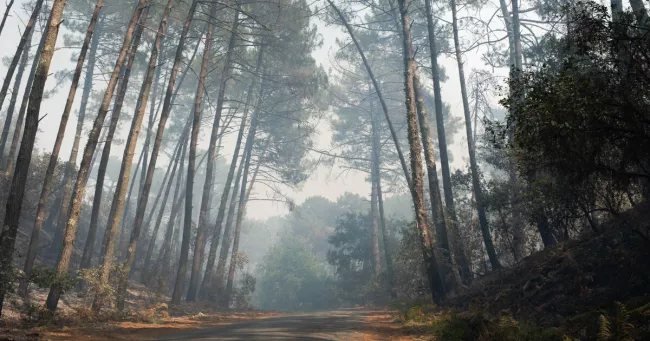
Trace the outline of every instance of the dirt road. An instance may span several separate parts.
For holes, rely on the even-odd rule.
[[[271,340],[298,340],[302,341],[341,340],[398,340],[403,339],[396,327],[383,312],[363,310],[339,310],[322,312],[296,313],[211,327],[183,331],[155,339],[160,341],[183,340]]]

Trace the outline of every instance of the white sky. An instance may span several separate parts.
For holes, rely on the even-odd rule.
[[[319,167],[310,177],[292,196],[298,204],[311,195],[321,195],[332,200],[347,191],[366,196],[370,194],[370,187],[364,180],[364,174],[357,172],[347,172],[342,176],[338,168]],[[44,101],[41,108],[41,116],[48,114],[39,124],[40,131],[37,136],[37,148],[40,152],[49,151],[55,139],[61,115],[69,87],[69,83],[59,84],[60,90],[54,97]],[[0,56],[5,58],[13,56],[25,23],[29,15],[22,10],[22,5],[28,0],[17,0],[12,9],[12,13],[0,37]],[[455,59],[445,56],[439,60],[446,71],[448,78],[442,87],[443,100],[451,105],[452,115],[462,118],[463,116],[458,75]],[[337,27],[329,27],[319,24],[325,45],[314,53],[314,57],[327,71],[334,52],[334,44],[337,37],[345,39],[344,33]],[[287,213],[287,205],[266,201],[251,201],[246,213],[252,218],[262,219],[270,216]],[[449,147],[454,156],[454,162],[451,166],[452,171],[465,166],[467,149],[463,128]],[[70,50],[61,49],[55,53],[51,68],[51,73],[66,69],[71,69],[75,66],[70,60]],[[66,135],[59,158],[68,160],[76,123],[76,116],[73,114],[67,125]],[[465,72],[468,77],[472,68],[485,68],[481,61],[479,52],[474,51],[466,54]],[[326,121],[319,125],[319,148],[327,149],[331,133]],[[122,155],[124,144],[113,148],[112,155]],[[232,150],[233,141],[224,140],[225,153]],[[80,84],[73,113],[77,110],[80,97],[82,84]],[[46,89],[54,88],[54,77],[49,77]],[[96,81],[95,91],[100,90],[105,85]],[[4,115],[9,101],[8,97],[0,113]],[[63,43],[63,31],[59,34],[58,47]],[[0,72],[3,76],[6,71],[6,65],[1,65]],[[86,131],[90,129],[92,122],[88,120],[85,124]],[[0,12],[4,14],[4,5],[0,5]],[[128,124],[123,124],[123,130],[128,130]],[[484,11],[488,15],[492,15],[492,10]],[[499,70],[500,75],[505,75],[505,70]],[[34,45],[38,43],[38,36],[33,41]],[[82,140],[81,148],[85,147],[85,140]],[[259,193],[255,196],[263,197],[265,193]],[[95,113],[90,112],[89,116],[94,117]]]

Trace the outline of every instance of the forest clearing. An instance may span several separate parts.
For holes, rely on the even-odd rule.
[[[85,0],[8,0],[0,10],[0,75],[4,75],[0,99],[0,340],[405,340],[470,341],[617,341],[650,340],[650,16],[647,1],[637,0]]]

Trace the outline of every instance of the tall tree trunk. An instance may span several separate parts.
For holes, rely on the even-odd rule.
[[[24,30],[15,53],[7,71],[0,93],[0,108],[2,107],[14,74],[25,48],[26,44],[28,44],[37,19],[43,4],[44,0],[36,0],[35,5],[29,20]]]
[[[125,59],[132,41],[137,24],[141,13],[148,4],[150,0],[139,0],[133,13],[129,24],[126,31],[125,37],[97,115],[90,132],[76,179],[69,212],[60,213],[67,216],[64,239],[57,266],[57,274],[61,276],[65,275],[68,271],[70,259],[73,249],[74,242],[87,182],[90,165],[107,112]],[[57,306],[62,291],[60,285],[53,285],[50,289],[46,303],[48,310],[55,310]]]
[[[12,175],[16,154],[18,150],[23,128],[25,113],[26,113],[29,100],[30,91],[33,84],[36,71],[38,67],[38,61],[42,52],[45,42],[46,36],[44,33],[40,40],[39,45],[33,59],[33,61],[23,95],[21,104],[14,131],[13,132],[12,140],[7,158],[7,164],[5,170],[5,177],[8,178]],[[1,158],[5,154],[0,154]]]
[[[232,246],[231,258],[225,290],[219,299],[219,303],[222,308],[227,308],[230,302],[235,273],[238,257],[237,258],[238,253],[239,241],[241,232],[243,216],[246,204],[246,187],[252,153],[254,138],[255,140],[255,129],[252,128],[257,126],[257,115],[254,115],[251,125],[251,130],[248,135],[244,151],[245,156],[243,167],[243,173],[241,181],[236,223],[234,231],[233,248]]]
[[[189,247],[192,225],[193,192],[195,172],[196,151],[202,116],[202,105],[206,79],[212,54],[212,42],[214,27],[212,20],[216,13],[216,3],[212,3],[201,65],[196,93],[194,101],[192,130],[191,134],[185,196],[185,210],[183,224],[183,237],[178,270],[172,297],[172,303],[179,304],[181,299],[185,280],[185,276],[189,254]],[[199,222],[194,250],[195,264],[198,259],[197,272],[200,266],[201,248],[203,244],[204,226],[207,213],[207,204],[212,186],[212,171],[214,163],[214,151],[221,113],[218,101],[213,130],[207,155],[208,159],[205,184],[209,187],[204,189],[199,218]],[[196,277],[191,277],[187,301],[193,301],[196,290]],[[231,50],[229,49],[226,55],[224,70],[229,69]],[[223,100],[222,94],[220,90],[220,99]],[[194,274],[194,265],[191,273]],[[221,85],[225,86],[223,80]]]
[[[513,218],[512,226],[513,234],[513,251],[514,257],[517,261],[523,257],[524,251],[525,238],[523,226],[524,224],[522,216],[518,206],[520,201],[520,193],[519,182],[517,177],[516,162],[513,156],[510,154],[508,162],[509,183],[511,188],[510,199],[511,207]],[[499,0],[500,9],[506,28],[509,46],[510,79],[514,79],[516,74],[517,64],[515,41],[515,36],[513,22],[506,0]],[[510,126],[508,133],[508,137],[512,140],[514,136],[514,132],[515,126]]]
[[[423,99],[421,83],[420,84],[419,77],[416,73],[413,78],[414,80],[414,90],[418,120],[424,151],[429,187],[429,197],[432,209],[433,220],[436,231],[436,240],[439,248],[442,252],[443,260],[440,269],[445,285],[454,287],[461,283],[458,273],[454,268],[453,253],[449,241],[446,215],[443,207],[435,159],[435,153],[430,131],[430,127]]]
[[[181,34],[167,88],[157,132],[155,137],[144,185],[141,192],[138,197],[138,202],[135,214],[136,218],[128,253],[134,253],[128,257],[133,259],[137,240],[139,236],[144,216],[158,156],[162,144],[162,140],[167,120],[171,111],[171,102],[173,95],[175,82],[183,55],[184,47],[191,23],[195,14],[198,0],[194,0],[191,5]],[[126,260],[129,268],[133,261]],[[152,82],[149,79],[149,88]],[[154,75],[152,69],[151,77]]]
[[[378,145],[375,145],[376,132],[373,120],[374,118],[374,106],[372,94],[369,94],[370,104],[371,134],[371,146],[370,165],[369,165],[371,176],[371,198],[370,202],[371,230],[371,246],[373,263],[375,274],[377,278],[381,275],[381,262],[379,242],[379,223],[378,200],[377,196],[378,190],[377,188],[379,175],[378,170],[375,166],[377,150]]]
[[[97,50],[100,39],[99,32],[93,37],[92,48],[87,68],[84,87],[82,94],[75,135],[68,163],[65,169],[63,177],[65,183],[62,198],[61,205],[56,217],[57,224],[53,241],[49,250],[50,255],[59,253],[59,248],[62,243],[65,226],[71,200],[74,175],[83,129],[89,99],[92,88],[94,69],[96,62],[96,56]],[[95,163],[91,162],[90,167]],[[90,174],[90,170],[86,174]]]
[[[445,296],[443,280],[440,273],[440,269],[435,255],[431,237],[429,233],[427,211],[424,200],[423,166],[421,156],[421,143],[418,128],[418,120],[416,106],[414,77],[416,73],[416,65],[414,57],[410,28],[411,22],[408,12],[410,0],[398,0],[402,31],[404,72],[408,134],[410,149],[412,184],[411,190],[414,204],[416,222],[422,251],[433,300],[437,303],[441,302]]]
[[[178,212],[180,211],[182,201],[184,197],[184,190],[181,192],[181,185],[183,182],[183,169],[185,157],[187,149],[187,144],[184,140],[183,144],[182,153],[179,165],[180,173],[175,187],[170,215],[164,237],[163,243],[159,252],[158,259],[155,267],[158,271],[159,277],[163,278],[167,276],[171,267],[172,239],[174,231],[174,226]],[[167,288],[166,281],[162,281],[166,283],[161,283],[161,288]]]
[[[165,53],[164,41],[164,37],[163,37],[157,62],[160,67],[156,67],[152,89],[152,102],[149,109],[149,118],[143,150],[144,154],[144,163],[141,169],[140,187],[139,192],[141,192],[146,178],[148,155],[152,132],[157,114],[156,110],[161,108],[155,104],[158,100],[158,89],[161,78],[162,69],[165,59],[164,53]],[[155,210],[157,201],[153,204],[152,210]]]
[[[374,106],[371,106],[371,113],[372,145],[373,152],[372,159],[372,165],[375,175],[377,198],[377,203],[379,214],[379,219],[383,242],[384,240],[384,256],[386,264],[386,273],[391,297],[396,297],[396,294],[394,290],[394,276],[392,259],[388,244],[388,234],[385,215],[381,183],[381,175],[380,168],[381,160],[380,156],[381,152],[381,148],[379,138],[379,124],[378,119],[374,112]]]
[[[199,215],[192,265],[186,301],[194,301],[196,297],[205,243],[205,237],[208,221],[208,211],[213,187],[215,152],[225,96],[226,91],[230,77],[231,65],[236,42],[239,23],[239,7],[234,14],[229,42],[220,79],[220,85],[217,100],[216,110],[208,150],[208,159]],[[187,196],[190,202],[186,199],[186,207],[185,230],[190,229],[191,219],[187,217],[189,208],[191,215],[191,192],[193,188],[189,188]],[[185,274],[187,258],[184,253],[185,248],[182,248],[179,270],[179,274]],[[174,293],[179,296],[183,293],[176,290],[183,288],[184,281],[178,281],[178,275]],[[192,150],[195,148],[196,142],[193,129],[192,143],[195,147],[190,149],[190,166],[193,162]],[[211,19],[216,15],[216,3],[212,3],[211,8]],[[190,183],[190,172],[193,182],[194,174],[194,169],[188,169],[188,187]],[[209,49],[204,54],[205,67],[208,68],[209,60],[205,55],[210,53]],[[208,28],[208,36],[212,36],[213,25],[211,21]],[[183,238],[183,246],[190,243]],[[195,112],[195,118],[200,117],[200,113]],[[195,122],[196,127],[198,135],[199,124]],[[200,91],[203,96],[202,90],[197,89],[197,98]],[[200,107],[200,102],[194,104]],[[199,81],[199,88],[203,83]],[[206,49],[210,46],[206,43]]]
[[[176,254],[175,243],[171,241],[172,235],[174,235],[174,242],[177,238],[177,235],[180,230],[181,220],[184,211],[182,210],[186,188],[183,188],[182,193],[174,193],[179,195],[174,200],[172,204],[172,211],[168,222],[168,226],[165,235],[163,246],[160,250],[158,260],[154,268],[156,269],[160,269],[161,273],[166,273],[171,276],[172,262],[173,255]],[[207,154],[204,155],[197,166],[198,169],[205,162]],[[184,173],[182,173],[179,179],[180,183],[187,182],[184,178]],[[174,233],[174,226],[180,226],[176,230]],[[180,167],[182,172],[183,165],[181,162]]]
[[[2,22],[0,24],[0,34],[2,32],[11,9],[14,3],[14,0],[10,0],[8,4],[7,2],[7,6],[5,12],[3,16]]]
[[[348,32],[361,58],[381,104],[384,114],[386,120],[393,140],[408,187],[413,188],[411,177],[404,157],[400,146],[399,141],[388,112],[388,108],[383,97],[382,90],[368,62],[364,52],[356,38],[356,37],[352,28],[343,14],[334,4],[331,0],[327,0],[330,5],[335,11]]]
[[[0,161],[4,156],[4,152],[10,129],[17,100],[20,90],[22,79],[29,60],[29,52],[31,48],[31,44],[33,33],[32,29],[32,33],[28,39],[28,43],[23,54],[22,54],[15,80],[10,101],[5,119],[4,126],[0,138]],[[22,125],[19,129],[17,124],[16,129],[22,130]]]
[[[141,280],[143,283],[147,283],[149,272],[149,266],[159,229],[165,210],[166,205],[171,189],[176,171],[177,164],[182,163],[181,155],[181,151],[184,147],[184,142],[187,138],[191,124],[191,118],[187,123],[179,139],[174,156],[175,162],[165,189],[161,204],[156,221],[153,227],[153,230],[149,238],[148,245],[142,267]],[[149,225],[152,219],[154,211],[152,209],[147,220]],[[172,205],[175,198],[176,197],[172,197]]]
[[[119,122],[119,117],[121,113],[131,73],[135,59],[136,53],[140,43],[148,15],[149,7],[147,6],[142,12],[139,19],[139,23],[135,30],[132,46],[130,47],[129,58],[126,67],[122,70],[121,81],[117,93],[110,119],[108,130],[104,139],[104,143],[96,180],[90,224],[80,264],[80,269],[88,269],[91,265],[93,252],[98,225],[106,173],[111,152],[113,139]],[[82,280],[79,284],[83,287],[84,284]]]
[[[191,67],[199,49],[200,44],[196,44],[196,46],[191,57],[187,63],[187,65],[182,74],[177,85],[171,101],[171,107],[173,107],[175,103],[175,100],[187,74]],[[160,194],[162,191],[162,187],[158,195],[155,200],[148,217],[147,222],[144,226],[149,226],[153,216],[155,209],[160,198]],[[183,130],[186,137],[189,132],[189,128],[191,123],[192,115],[190,115],[188,122]],[[140,192],[142,191],[144,183],[146,180],[146,173],[145,178],[141,180]],[[145,139],[145,148],[150,149],[148,148],[149,142],[148,144]],[[162,102],[164,94],[161,94],[160,102]],[[199,36],[197,41],[201,41],[201,36]],[[147,241],[149,239],[145,237],[143,241]],[[141,252],[143,250],[139,248],[137,252]],[[145,236],[149,236],[147,232],[145,232]],[[162,65],[160,59],[159,60],[159,65]],[[158,109],[160,109],[161,105],[158,105]],[[164,52],[161,48],[161,53]],[[165,78],[168,76],[166,74]],[[157,112],[155,116],[157,117]]]
[[[212,279],[213,285],[216,285],[217,293],[219,295],[223,294],[225,287],[224,280],[228,257],[233,241],[233,222],[235,218],[242,176],[246,157],[246,153],[243,151],[237,173],[234,180],[234,186],[232,191],[225,223],[223,227],[223,238],[220,251],[219,260],[215,272],[214,278]]]
[[[451,0],[452,16],[452,25],[453,31],[455,52],[459,75],[463,105],[470,162],[470,167],[472,175],[472,182],[474,194],[477,204],[478,217],[483,239],[490,262],[493,269],[502,268],[493,244],[490,232],[483,199],[475,153],[475,146],[472,137],[472,131],[469,104],[461,52],[457,22],[457,17],[456,0]]]
[[[103,0],[98,0],[89,24],[80,52],[67,99],[61,119],[57,135],[43,181],[43,185],[36,213],[35,220],[26,257],[24,268],[25,278],[29,277],[35,260],[39,240],[39,236],[42,226],[48,199],[50,195],[55,169],[58,163],[58,156],[60,151],[68,121],[74,100],[85,60],[98,19],[100,11],[103,6]],[[26,298],[27,294],[28,281],[24,279],[20,284],[20,290]]]
[[[126,238],[128,227],[127,229],[126,223],[129,219],[129,209],[131,205],[133,193],[138,175],[138,173],[142,167],[143,162],[145,154],[145,149],[143,148],[140,153],[136,166],[132,173],[133,174],[129,183],[129,188],[124,207],[122,214],[121,212],[122,217],[119,229],[118,228],[119,235],[116,241],[117,250],[121,250],[125,248],[127,243]],[[140,182],[140,187],[142,185]]]
[[[459,228],[455,208],[451,179],[445,128],[444,122],[441,90],[440,73],[438,59],[438,50],[435,26],[433,19],[431,0],[425,0],[429,48],[431,60],[432,74],[434,93],[434,105],[441,164],[442,171],[443,189],[445,200],[445,206],[450,222],[449,229],[453,231]],[[469,266],[464,256],[465,252],[462,243],[458,242],[454,245],[456,252],[453,256],[461,269],[461,275],[463,279],[468,280],[469,275]]]
[[[211,285],[213,278],[214,264],[216,260],[216,254],[220,238],[223,230],[222,226],[225,215],[225,209],[228,202],[228,198],[238,160],[240,148],[245,130],[246,123],[249,112],[249,105],[253,98],[258,78],[259,73],[262,67],[264,52],[264,45],[262,44],[259,49],[257,61],[254,74],[252,74],[251,82],[248,89],[247,96],[235,146],[225,184],[224,185],[215,225],[215,229],[213,232],[207,261],[206,268],[200,290],[205,291]],[[223,236],[225,242],[227,229]],[[264,85],[262,80],[262,82],[262,88]],[[221,263],[221,255],[220,257],[220,265]]]
[[[230,247],[233,240],[233,229],[231,228],[237,206],[237,199],[241,185],[241,181],[245,163],[248,148],[249,140],[253,139],[256,133],[259,122],[257,118],[260,108],[266,85],[267,79],[266,75],[262,74],[261,84],[256,106],[252,116],[251,123],[247,136],[241,163],[237,173],[228,211],[224,228],[224,232],[221,250],[220,249],[219,261],[217,265],[215,278],[209,278],[207,271],[204,280],[216,280],[216,284],[218,292],[223,294],[226,263]],[[204,283],[204,287],[207,288],[209,283]],[[233,154],[233,162],[237,161]]]
[[[65,5],[66,0],[54,0],[47,27],[44,33],[46,37],[44,47],[38,62],[39,66],[35,74],[34,81],[30,92],[24,132],[17,160],[16,167],[12,180],[6,207],[5,219],[0,236],[0,283],[0,314],[1,314],[6,288],[13,279],[10,277],[13,272],[12,262],[16,236],[18,229],[23,199],[36,135],[38,128],[40,108],[45,85],[54,51]],[[38,7],[43,2],[39,2]]]
[[[118,183],[110,212],[105,242],[106,248],[103,255],[102,282],[108,284],[108,278],[113,262],[113,256],[117,233],[120,225],[120,219],[127,219],[121,216],[124,206],[127,187],[130,177],[134,154],[145,113],[155,72],[162,39],[166,32],[167,22],[175,0],[169,0],[161,19],[155,40],[153,44],[148,66],[141,88],[123,156],[123,160],[118,179]],[[126,284],[134,256],[134,250],[142,224],[142,216],[138,217],[138,214],[144,215],[144,211],[139,207],[136,213],[136,221],[127,252],[127,259],[128,269],[122,265],[118,280],[120,282],[119,287],[123,287],[123,294],[126,294]],[[154,148],[152,155],[153,162],[148,166],[155,169],[155,163],[162,136],[157,139],[158,148]],[[118,309],[123,310],[124,299],[118,289]],[[138,202],[147,201],[143,196],[148,196],[148,192],[139,194]],[[178,49],[182,50],[184,41],[183,35]],[[172,84],[176,74],[172,74]],[[166,117],[161,117],[161,122],[166,120]],[[176,64],[180,62],[178,54]],[[95,309],[100,309],[99,305],[95,305]],[[173,70],[178,71],[177,65]],[[172,91],[168,91],[170,98]],[[149,185],[152,179],[148,178]],[[147,173],[153,173],[149,169]],[[173,83],[170,88],[173,90]]]

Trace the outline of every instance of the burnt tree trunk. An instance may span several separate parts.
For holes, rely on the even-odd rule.
[[[14,83],[11,97],[6,115],[3,129],[0,138],[0,161],[4,156],[4,152],[14,114],[17,98],[19,94],[24,72],[26,69],[29,59],[29,52],[31,49],[31,44],[33,32],[28,39],[28,43],[23,54],[22,55]],[[18,124],[15,129],[22,130],[22,125],[19,129]]]
[[[13,134],[12,139],[7,158],[7,164],[5,170],[5,177],[9,178],[13,170],[16,154],[18,150],[23,128],[25,115],[29,100],[30,91],[34,81],[34,77],[38,66],[38,61],[42,52],[46,36],[43,34],[40,40],[39,45],[33,59],[33,61],[23,95],[22,100]],[[0,157],[5,156],[2,153]]]
[[[7,200],[5,218],[0,236],[0,275],[0,315],[1,313],[6,289],[12,280],[13,266],[12,267],[13,254],[25,189],[36,136],[38,128],[40,109],[45,85],[48,75],[51,62],[53,56],[66,0],[54,0],[45,32],[45,43],[38,61],[38,66],[29,96],[24,132],[16,164],[16,170],[13,176]]]
[[[43,185],[36,213],[35,220],[26,257],[24,268],[25,278],[29,277],[31,271],[35,261],[37,249],[39,241],[39,235],[42,228],[47,202],[50,195],[53,179],[55,169],[58,163],[58,158],[70,114],[83,68],[83,66],[99,16],[100,11],[103,6],[103,0],[98,0],[89,24],[80,52],[67,99],[61,119],[57,135],[43,181]],[[28,283],[25,279],[20,284],[20,290],[26,298]]]
[[[443,281],[434,250],[432,239],[429,233],[427,211],[425,204],[424,197],[423,165],[421,155],[422,150],[418,127],[418,122],[415,93],[415,84],[414,80],[416,69],[410,29],[411,22],[408,10],[411,0],[398,0],[403,41],[403,55],[407,122],[411,163],[412,185],[411,189],[415,211],[416,224],[429,284],[434,302],[438,303],[444,300],[445,294]]]
[[[454,277],[449,277],[454,274],[453,269],[452,253],[448,236],[447,223],[440,192],[440,188],[435,160],[435,153],[431,135],[429,122],[424,104],[419,76],[416,73],[413,77],[414,83],[414,89],[419,127],[423,146],[428,179],[429,191],[429,196],[432,209],[433,221],[435,226],[437,246],[442,251],[443,260],[441,260],[441,275],[446,285],[456,286],[460,281]]]

